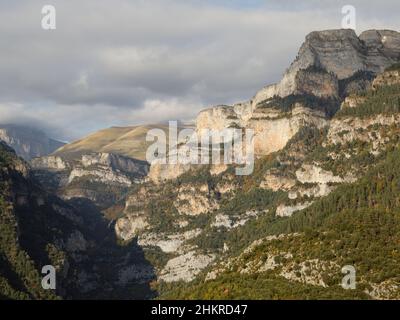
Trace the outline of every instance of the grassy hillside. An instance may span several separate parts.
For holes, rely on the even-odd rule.
[[[80,158],[82,154],[94,152],[100,152],[113,153],[141,160],[145,160],[145,155],[147,148],[152,142],[146,142],[146,136],[148,131],[152,129],[157,128],[164,130],[165,133],[168,134],[168,125],[145,125],[143,126],[121,127],[113,127],[96,132],[81,139],[68,144],[55,151],[53,154],[69,159],[73,159]]]

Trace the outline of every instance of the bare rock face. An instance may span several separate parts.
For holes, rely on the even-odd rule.
[[[269,171],[265,176],[263,180],[260,185],[260,188],[265,189],[269,189],[275,191],[283,190],[287,191],[292,189],[295,185],[296,184],[296,180],[286,177],[275,174],[273,172]]]
[[[211,128],[217,130],[222,130],[231,126],[241,123],[242,119],[240,118],[240,114],[237,113],[232,106],[227,106],[219,105],[221,106],[216,106],[212,108],[207,109],[200,112],[196,120],[197,129],[203,129]]]
[[[318,184],[312,187],[308,188],[301,187],[292,189],[288,194],[289,199],[297,199],[299,196],[302,197],[306,196],[311,198],[315,198],[324,197],[326,196],[333,191],[336,187],[325,183],[321,184]]]
[[[383,72],[386,68],[399,61],[400,57],[400,32],[385,30],[380,31],[374,30],[365,31],[358,38],[353,30],[329,30],[325,31],[318,31],[310,33],[301,47],[297,57],[285,73],[282,80],[277,84],[266,87],[257,93],[253,100],[253,107],[264,100],[276,96],[283,97],[300,92],[306,92],[320,97],[322,93],[328,94],[333,87],[335,81],[334,78],[336,76],[338,80],[343,80],[351,77],[359,71],[378,73]],[[321,78],[317,79],[315,68],[326,71],[331,77],[325,75],[325,81]],[[301,75],[304,70],[315,70],[307,76]],[[315,88],[309,87],[308,82],[318,84]],[[325,90],[320,90],[321,83],[325,83],[322,85]],[[331,88],[327,90],[329,82]],[[313,78],[319,81],[312,81]]]
[[[161,272],[160,279],[166,282],[173,282],[180,281],[189,282],[193,280],[198,273],[209,265],[215,259],[215,255],[206,255],[198,253],[194,251],[191,251],[187,253],[174,258],[168,261],[167,264]]]
[[[58,156],[51,155],[46,157],[36,158],[31,161],[32,167],[36,170],[45,170],[63,172],[67,175],[67,179],[64,179],[64,183],[68,184],[78,178],[84,177],[88,177],[93,181],[97,182],[123,185],[130,186],[135,178],[139,179],[145,177],[148,171],[148,165],[146,162],[133,159],[118,155],[107,153],[93,153],[91,154],[83,155],[80,161],[73,160],[68,161]]]
[[[35,158],[31,160],[31,166],[37,169],[60,170],[67,170],[69,167],[69,163],[65,161],[60,157],[56,156],[47,156],[45,157]]]
[[[284,74],[282,79],[279,83],[267,86],[257,92],[251,100],[230,106],[226,105],[219,105],[201,111],[196,120],[196,130],[199,135],[203,129],[220,130],[227,128],[248,128],[254,130],[254,144],[256,156],[266,155],[280,150],[285,147],[288,141],[304,126],[311,125],[321,128],[329,124],[328,118],[334,114],[339,108],[342,97],[359,92],[368,88],[377,74],[384,71],[388,67],[400,61],[400,32],[385,30],[371,30],[364,32],[358,37],[354,30],[335,30],[318,31],[308,34],[296,58]],[[150,180],[157,182],[164,180],[173,179],[190,169],[190,165],[161,165],[155,164],[150,171]],[[292,97],[314,98],[314,108],[303,101],[294,101]],[[353,106],[360,101],[349,101],[341,107]],[[273,101],[277,99],[284,99],[285,108]],[[393,74],[393,80],[397,77]]]
[[[319,184],[336,183],[350,182],[353,180],[349,177],[347,178],[343,178],[339,176],[335,176],[332,172],[325,170],[315,165],[304,164],[300,169],[296,171],[296,176],[299,181],[304,184],[307,183],[315,183]]]
[[[266,155],[280,150],[285,147],[288,141],[298,132],[301,127],[308,125],[312,125],[321,128],[328,124],[324,116],[321,112],[315,111],[304,107],[300,104],[296,104],[294,108],[290,112],[286,113],[281,112],[279,117],[274,118],[269,118],[267,114],[262,117],[256,117],[249,120],[248,127],[254,130],[254,150],[256,155]]]
[[[154,163],[152,164],[151,164],[149,172],[148,177],[151,181],[157,184],[167,180],[175,179],[192,168],[190,164],[170,164]]]
[[[125,172],[132,173],[142,173],[144,176],[147,172],[147,167],[143,161],[136,160],[126,157],[110,153],[95,153],[93,154],[83,155],[81,161],[81,162],[84,167],[88,167],[98,165],[109,167]]]
[[[282,217],[286,217],[290,216],[297,211],[303,210],[304,209],[308,207],[313,203],[310,202],[304,202],[306,203],[302,203],[291,206],[287,206],[283,205],[284,204],[278,206],[276,211],[276,215]]]
[[[118,219],[115,225],[115,231],[118,237],[124,240],[129,240],[137,236],[139,231],[144,230],[148,226],[147,217],[142,214],[131,214],[119,219]]]
[[[257,107],[252,113],[252,117],[245,119],[234,112],[233,108],[219,107],[212,109],[208,109],[200,113],[197,120],[197,132],[201,132],[204,129],[209,129],[220,130],[231,127],[235,125],[254,130],[254,150],[256,155],[265,155],[282,149],[287,143],[298,131],[302,126],[309,125],[313,125],[317,127],[322,127],[328,124],[322,112],[304,107],[301,103],[296,103],[291,111],[287,112],[272,108]]]
[[[133,183],[130,178],[125,175],[118,172],[115,172],[106,168],[89,169],[89,170],[82,168],[74,168],[70,173],[68,180],[68,183],[72,183],[75,179],[83,177],[90,177],[91,180],[103,183],[117,184],[129,186]]]
[[[179,190],[177,198],[174,202],[174,205],[179,213],[183,215],[195,216],[208,213],[218,208],[218,204],[212,199],[210,199],[208,195],[209,191],[207,186],[205,186],[206,189],[197,188],[189,186],[182,186]]]
[[[320,127],[326,124],[323,114],[312,112],[300,104],[294,104],[291,111],[284,113],[272,104],[269,108],[262,108],[265,102],[277,97],[284,98],[290,96],[312,96],[325,99],[338,99],[340,95],[340,82],[345,81],[344,91],[351,92],[364,89],[370,83],[371,75],[379,73],[399,60],[400,56],[400,33],[393,31],[366,31],[358,37],[353,30],[329,30],[310,33],[301,47],[297,57],[285,73],[282,80],[276,84],[268,86],[259,91],[250,101],[231,106],[221,105],[201,111],[197,119],[197,131],[204,129],[222,130],[223,128],[236,127],[250,128],[255,130],[255,154],[267,154],[282,149],[290,138],[297,132],[302,125],[313,123]]]
[[[153,247],[155,246],[160,248],[163,252],[168,253],[174,253],[184,251],[185,247],[185,241],[192,239],[201,234],[202,229],[193,229],[188,231],[181,233],[167,235],[163,234],[159,234],[151,233],[141,235],[138,240],[138,244],[143,247],[149,246]]]
[[[386,68],[399,61],[400,53],[400,35],[398,32],[390,30],[369,30],[362,33],[359,38],[364,44],[367,50],[366,63],[367,68],[377,73],[383,72]]]

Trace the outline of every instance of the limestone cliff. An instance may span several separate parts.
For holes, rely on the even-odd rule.
[[[326,118],[333,115],[338,108],[339,101],[343,94],[365,89],[371,82],[375,75],[382,72],[388,67],[399,61],[400,55],[400,33],[394,31],[384,30],[380,31],[372,30],[363,32],[358,38],[353,30],[329,30],[310,33],[301,47],[297,57],[285,73],[282,80],[276,84],[268,86],[259,91],[250,101],[230,106],[218,106],[204,110],[197,116],[197,131],[207,128],[219,130],[234,126],[255,129],[255,154],[267,154],[282,149],[291,137],[298,131],[301,126],[312,123],[320,127],[327,125]],[[390,77],[395,80],[398,71],[393,71]],[[307,97],[311,97],[313,103],[309,102]],[[308,109],[316,109],[321,112],[312,111]]]

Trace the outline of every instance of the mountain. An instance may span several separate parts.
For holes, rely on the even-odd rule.
[[[148,164],[143,160],[146,149],[145,135],[150,126],[105,129],[61,148],[50,155],[32,160],[30,167],[5,146],[0,161],[3,169],[0,181],[6,186],[14,186],[17,195],[2,187],[2,226],[6,226],[11,238],[3,238],[0,258],[9,262],[0,264],[1,295],[6,297],[43,298],[42,294],[30,292],[36,283],[27,281],[19,266],[28,262],[14,262],[13,248],[25,252],[39,271],[37,253],[47,261],[54,255],[42,251],[48,242],[71,261],[71,277],[60,283],[67,293],[57,293],[58,297],[77,298],[88,297],[184,299],[400,299],[400,197],[400,33],[388,30],[369,30],[358,36],[351,30],[329,30],[310,33],[280,82],[263,88],[248,101],[231,105],[216,106],[203,110],[196,119],[196,136],[204,129],[253,128],[256,155],[253,174],[246,176],[236,176],[235,165],[200,165]],[[342,268],[350,266],[356,270],[356,287],[353,291],[342,288]],[[70,237],[76,251],[67,249]],[[37,208],[45,202],[49,211]]]
[[[168,134],[168,125],[156,124],[158,125],[149,125],[125,127],[113,127],[96,132],[78,140],[63,146],[50,155],[32,159],[31,164],[36,178],[64,199],[79,198],[91,199],[101,209],[106,209],[112,205],[123,200],[130,187],[145,180],[149,170],[149,164],[145,161],[147,148],[153,141],[146,142],[147,132],[152,129],[160,129]],[[178,125],[178,129],[188,128],[188,125]]]
[[[399,64],[400,34],[392,31],[368,31],[357,37],[352,30],[333,30],[312,33],[307,36],[298,56],[280,83],[263,89],[249,101],[231,106],[218,106],[201,111],[197,119],[197,131],[208,128],[220,130],[229,127],[252,128],[255,132],[256,159],[254,173],[248,176],[236,176],[232,166],[189,166],[182,172],[177,165],[151,165],[150,180],[140,185],[127,197],[123,214],[115,224],[115,232],[122,240],[136,239],[145,252],[149,252],[158,277],[157,288],[162,298],[227,299],[231,298],[260,299],[396,299],[400,298],[399,276],[399,203],[397,193],[400,177],[397,167],[400,157],[400,69]],[[341,268],[351,264],[357,271],[357,290],[345,290],[339,285],[343,276]],[[179,171],[178,176],[169,174]]]
[[[147,162],[111,153],[88,153],[75,160],[67,159],[52,155],[33,159],[31,161],[32,172],[36,179],[44,185],[48,191],[56,192],[56,194],[64,199],[86,199],[92,201],[100,208],[104,209],[121,200],[123,196],[127,193],[130,186],[140,183],[146,176],[150,167]]]
[[[149,125],[125,127],[112,127],[98,131],[74,142],[68,144],[60,148],[53,153],[53,155],[66,159],[75,159],[80,158],[83,154],[96,153],[111,153],[128,157],[140,160],[145,160],[145,155],[147,148],[152,142],[146,142],[146,135],[149,130],[156,128],[158,128],[168,132],[168,125],[156,124],[158,125]]]
[[[122,247],[117,245],[115,237],[95,207],[88,205],[83,212],[78,209],[83,207],[72,202],[68,203],[46,191],[34,178],[27,163],[17,156],[11,148],[0,142],[0,262],[0,297],[10,299],[49,299],[104,298],[106,293],[108,298],[142,298],[147,295],[151,296],[151,289],[146,285],[152,278],[152,268],[146,261],[140,249],[133,245]],[[41,285],[42,277],[41,270],[46,264],[56,267],[56,291],[44,290]]]
[[[0,125],[0,139],[6,143],[10,146],[16,151],[18,155],[22,157],[26,160],[29,160],[33,158],[47,155],[64,145],[64,143],[47,137],[44,133],[39,130],[24,126],[18,125],[6,124],[8,125]]]
[[[214,174],[210,166],[204,166],[194,171],[189,171],[176,179],[157,184],[145,184],[128,197],[123,215],[114,226],[119,237],[126,240],[136,237],[144,250],[152,252],[158,278],[158,290],[162,298],[225,299],[235,298],[256,299],[400,299],[399,264],[400,204],[398,195],[400,151],[400,68],[379,74],[369,90],[346,98],[338,112],[322,127],[310,125],[304,126],[290,139],[283,149],[256,159],[254,174],[247,176],[236,176],[233,169]],[[342,266],[353,265],[357,271],[357,290],[345,290],[341,288]]]
[[[358,38],[354,30],[329,30],[309,33],[301,47],[296,58],[287,70],[279,83],[266,86],[255,94],[253,98],[245,102],[237,103],[231,106],[219,105],[201,111],[196,120],[196,127],[198,134],[203,129],[221,130],[225,128],[246,128],[254,130],[254,140],[255,152],[257,156],[264,156],[280,150],[285,147],[288,142],[303,126],[316,126],[320,128],[325,127],[330,119],[339,109],[344,98],[368,88],[378,73],[383,71],[390,66],[400,61],[400,33],[388,30],[373,30],[365,31]],[[184,173],[192,167],[157,165],[150,169],[150,178],[154,181],[160,181],[171,178],[175,178],[174,172]]]

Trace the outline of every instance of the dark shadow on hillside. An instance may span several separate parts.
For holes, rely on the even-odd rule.
[[[157,292],[151,289],[150,282],[156,279],[155,269],[145,257],[144,252],[140,246],[134,241],[127,243],[122,243],[116,236],[114,229],[114,223],[105,219],[101,211],[91,200],[84,198],[73,198],[67,202],[77,210],[81,215],[85,222],[87,235],[96,241],[96,249],[89,253],[91,266],[101,278],[101,288],[82,295],[76,298],[93,299],[151,299],[157,296]]]

